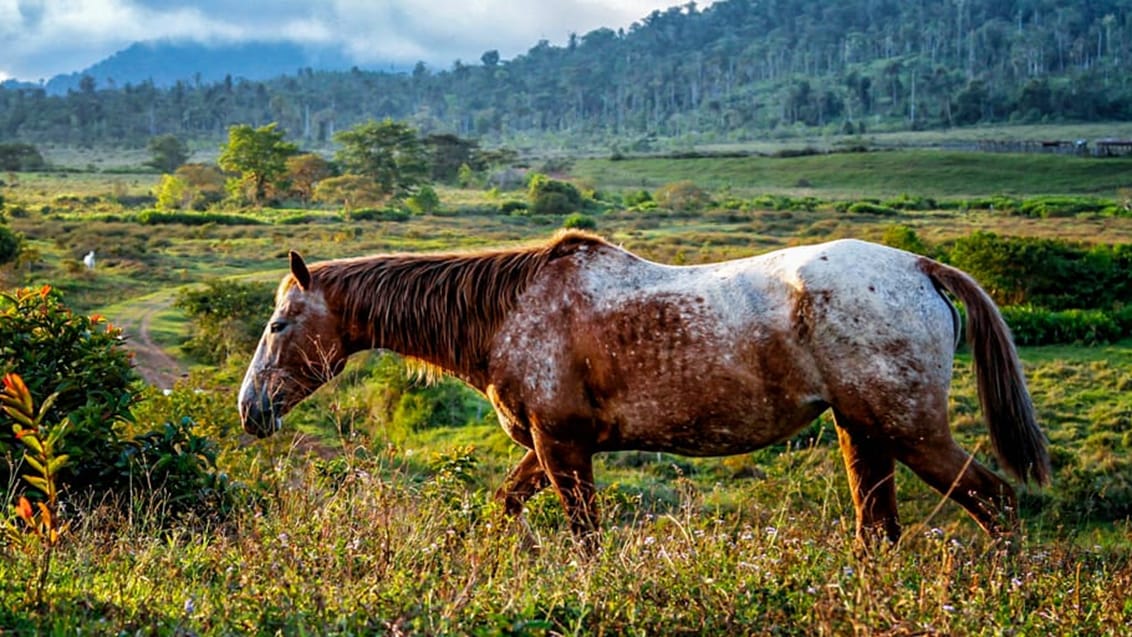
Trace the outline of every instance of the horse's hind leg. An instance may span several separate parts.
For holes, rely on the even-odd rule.
[[[533,433],[533,442],[538,458],[561,501],[575,537],[582,541],[586,550],[593,552],[596,548],[596,533],[598,525],[598,515],[596,503],[596,492],[593,474],[592,452],[583,445],[576,442],[556,440],[536,429]]]
[[[895,463],[893,454],[884,441],[869,438],[842,414],[835,411],[836,428],[856,512],[856,539],[865,550],[882,538],[895,542],[899,539],[901,532],[898,516],[894,476]]]
[[[954,442],[946,428],[942,433],[930,438],[906,442],[898,453],[899,459],[926,482],[938,491],[962,506],[989,534],[996,537],[1008,535],[1016,531],[1018,526],[1016,497],[1013,488],[1005,481],[983,466]]]
[[[529,549],[539,547],[538,538],[522,515],[523,508],[526,502],[550,483],[548,478],[539,461],[536,452],[530,449],[520,461],[508,474],[503,483],[495,494],[495,500],[503,505],[504,513],[510,518],[517,520],[522,535],[521,545]]]
[[[509,472],[502,485],[495,493],[495,499],[503,504],[505,513],[511,516],[516,516],[520,514],[526,501],[550,484],[549,480],[539,461],[535,450],[529,450],[515,467]]]

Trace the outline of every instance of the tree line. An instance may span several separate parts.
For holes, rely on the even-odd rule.
[[[956,126],[990,122],[1127,119],[1132,116],[1132,4],[1129,0],[951,0],[944,2],[881,0],[724,0],[701,10],[694,2],[652,13],[625,30],[598,29],[582,35],[572,34],[562,47],[542,41],[509,61],[490,49],[477,61],[456,60],[449,69],[433,70],[420,62],[411,73],[303,71],[263,83],[232,79],[160,89],[149,83],[111,88],[98,87],[89,76],[66,96],[51,97],[40,89],[0,89],[0,139],[74,144],[125,143],[139,146],[158,134],[219,140],[232,124],[277,122],[289,137],[309,143],[329,142],[337,132],[371,119],[404,119],[426,133],[445,132],[491,141],[561,138],[564,142],[611,139],[646,145],[653,136],[739,140],[815,127],[857,133],[868,130]]]

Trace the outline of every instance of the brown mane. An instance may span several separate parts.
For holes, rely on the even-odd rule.
[[[485,363],[490,339],[528,284],[546,264],[555,259],[572,254],[583,247],[609,244],[597,235],[576,231],[563,231],[547,242],[527,247],[466,252],[382,255],[329,261],[311,266],[312,285],[324,292],[328,305],[339,308],[344,324],[365,325],[372,330],[365,338],[364,348],[372,348],[378,344],[395,349],[426,364],[426,369],[431,375],[440,366],[464,376],[472,374]],[[404,325],[413,325],[416,329],[404,330]]]

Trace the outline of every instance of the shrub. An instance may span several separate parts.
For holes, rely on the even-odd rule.
[[[522,214],[526,213],[528,209],[528,205],[526,202],[515,200],[507,200],[499,204],[499,212],[503,214]]]
[[[584,206],[580,191],[571,183],[552,179],[543,174],[536,173],[530,176],[528,188],[528,196],[531,212],[538,214],[565,214],[579,210]]]
[[[0,267],[16,260],[19,255],[23,245],[23,238],[21,234],[11,230],[6,225],[0,224]]]
[[[183,289],[178,295],[174,305],[186,313],[193,326],[193,336],[182,345],[182,349],[205,362],[219,365],[233,355],[250,355],[258,342],[261,331],[273,309],[273,286],[262,283],[258,284],[219,279],[215,279],[206,283],[205,288]]]
[[[1012,332],[1016,344],[1026,346],[1062,344],[1094,345],[1112,342],[1129,335],[1111,314],[1098,310],[1069,310],[1055,311],[1029,306],[1009,306],[1002,308],[1002,313]]]
[[[407,221],[411,216],[409,212],[397,208],[388,207],[384,208],[364,208],[344,211],[344,215],[347,220],[354,221],[391,221],[400,222]]]
[[[157,210],[146,210],[138,214],[136,218],[138,222],[146,225],[173,224],[196,226],[211,224],[224,225],[239,225],[262,224],[263,222],[250,216],[231,214],[193,212],[165,212]]]
[[[61,452],[69,456],[68,469],[62,476],[64,482],[80,486],[98,483],[111,475],[121,445],[119,425],[132,419],[130,408],[137,398],[132,384],[136,377],[131,365],[131,356],[124,347],[120,331],[100,317],[76,315],[63,303],[60,293],[47,286],[37,290],[22,289],[9,293],[0,293],[0,375],[10,372],[18,373],[29,388],[36,404],[41,404],[49,395],[58,394],[44,421],[57,423],[67,419],[70,423]],[[18,458],[21,450],[14,443],[10,421],[0,415],[0,455],[11,453]]]
[[[218,445],[213,441],[194,432],[195,424],[191,418],[184,417],[175,422],[168,422],[153,430],[134,437],[126,442],[119,456],[117,465],[122,476],[127,476],[135,482],[135,489],[140,488],[155,495],[169,516],[176,519],[190,512],[202,517],[227,514],[233,507],[233,487],[226,474],[217,469]]]
[[[623,202],[626,207],[631,207],[652,201],[652,196],[647,190],[642,189],[626,193],[623,197]]]
[[[438,195],[435,190],[430,186],[425,185],[420,188],[417,193],[406,199],[405,204],[413,214],[429,214],[434,212],[439,209],[441,203]]]
[[[46,163],[42,155],[36,147],[25,143],[1,143],[0,148],[0,170],[11,172],[45,170]]]
[[[1116,205],[1113,201],[1095,197],[1071,196],[1043,196],[1025,200],[1018,209],[1019,213],[1026,216],[1043,218],[1075,216],[1079,214],[1103,214],[1114,217]]]
[[[888,246],[923,255],[931,255],[931,249],[921,240],[913,229],[904,225],[889,225],[885,230],[881,239],[881,243]]]
[[[575,229],[590,230],[596,229],[597,225],[596,221],[590,216],[580,213],[572,213],[563,220],[563,228]]]
[[[898,210],[935,210],[938,206],[936,200],[932,198],[919,196],[911,196],[907,194],[903,194],[898,197],[884,201],[882,205]]]
[[[712,202],[707,192],[695,185],[692,181],[684,180],[662,186],[655,195],[655,202],[661,207],[680,212],[695,212],[701,210]]]
[[[899,211],[891,207],[877,203],[865,201],[859,201],[850,204],[845,211],[855,214],[869,214],[883,216],[891,216],[898,215]]]
[[[1078,308],[1110,309],[1127,302],[1132,294],[1132,277],[1126,276],[1132,267],[1132,246],[1127,245],[1087,247],[1057,239],[1022,237],[1001,237],[993,233],[977,232],[955,241],[947,254],[951,263],[973,275],[992,295],[1000,305],[1032,304],[1056,310]]]

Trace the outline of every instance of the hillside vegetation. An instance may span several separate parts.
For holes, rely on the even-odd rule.
[[[704,143],[753,141],[812,133],[851,134],[1002,123],[1129,120],[1131,112],[1132,11],[1120,0],[969,0],[947,3],[882,0],[807,0],[793,1],[722,0],[702,9],[693,2],[649,14],[625,30],[600,29],[570,36],[563,47],[541,41],[510,61],[489,49],[476,60],[456,60],[448,69],[430,69],[421,63],[410,73],[304,71],[264,82],[229,76],[220,82],[179,83],[167,90],[135,78],[117,78],[113,86],[85,77],[67,95],[51,96],[42,88],[0,88],[0,138],[34,143],[143,145],[152,136],[171,133],[186,139],[219,139],[231,124],[277,122],[294,139],[312,147],[329,141],[336,132],[370,119],[392,118],[410,121],[425,132],[445,132],[533,149],[578,145],[640,153],[681,140]]]

